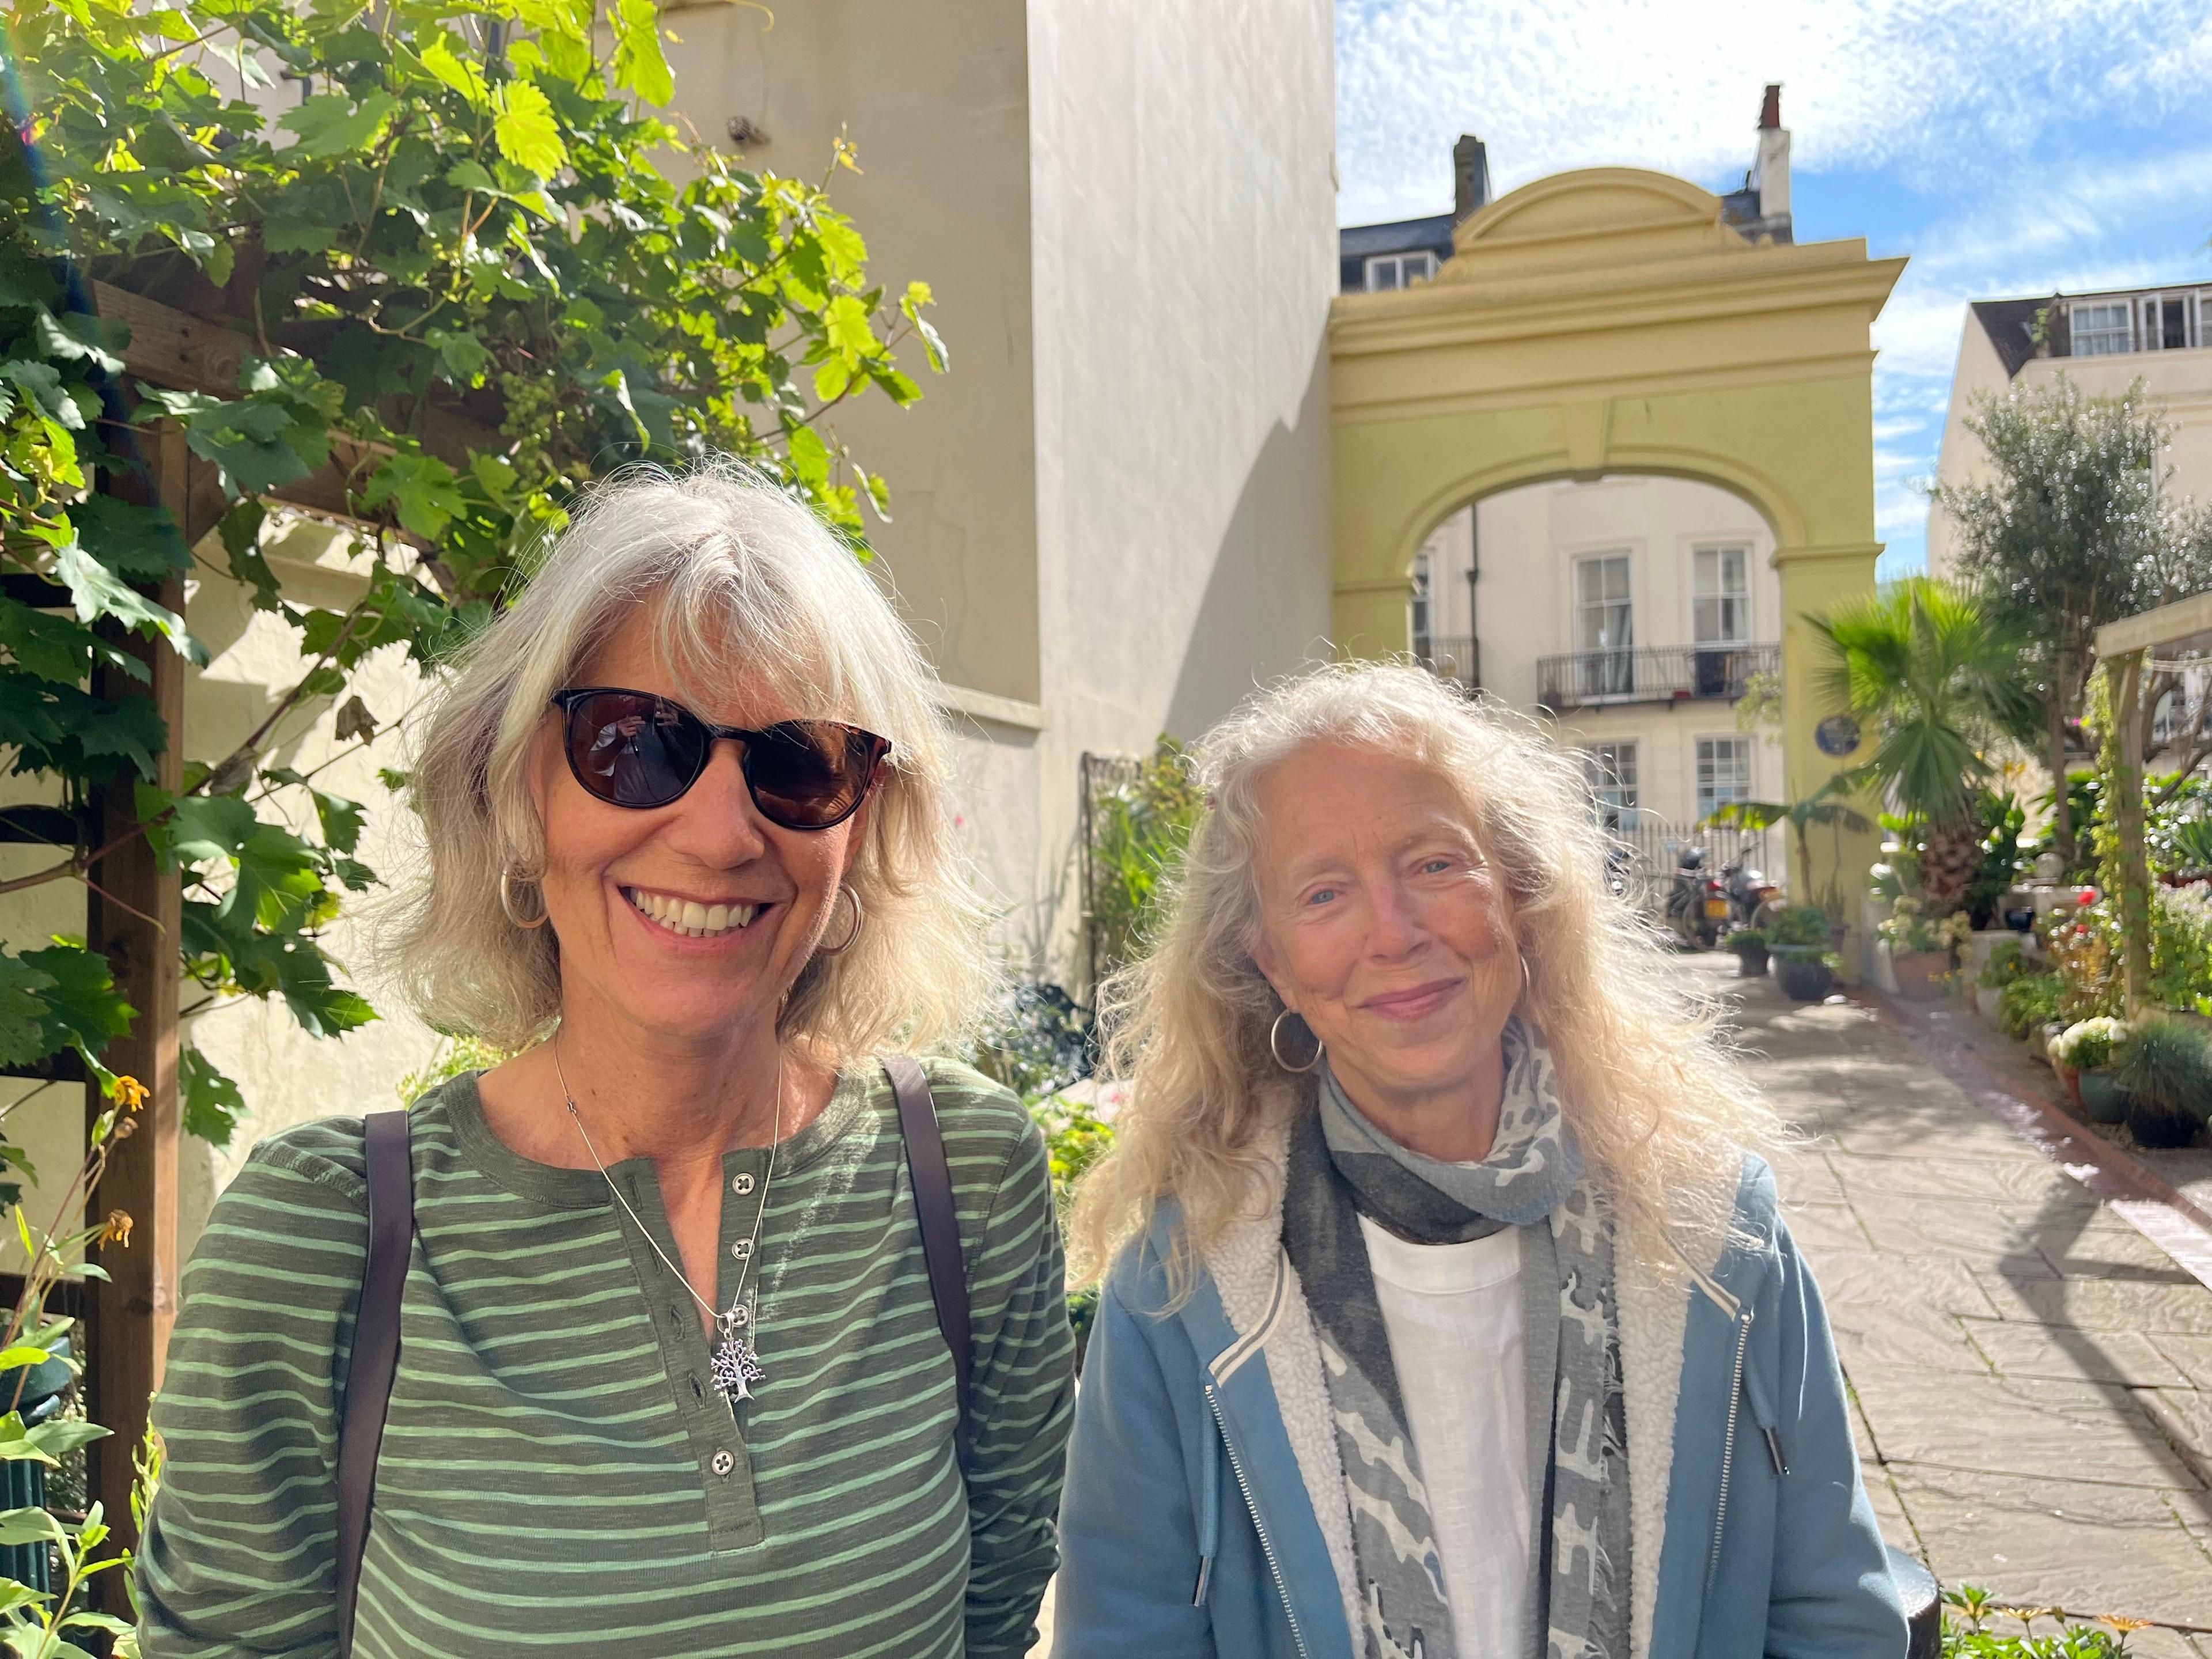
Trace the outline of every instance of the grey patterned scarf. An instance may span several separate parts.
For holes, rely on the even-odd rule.
[[[1628,1651],[1629,1506],[1610,1228],[1559,1112],[1548,1053],[1517,1019],[1505,1031],[1506,1082],[1499,1129],[1490,1156],[1476,1165],[1443,1164],[1397,1145],[1362,1115],[1324,1070],[1318,1110],[1293,1132],[1284,1210],[1284,1238],[1317,1327],[1350,1502],[1358,1588],[1366,1610],[1362,1659],[1456,1659],[1443,1577],[1416,1456],[1358,1218],[1361,1213],[1417,1243],[1459,1242],[1516,1225],[1521,1232],[1533,1483],[1548,1521],[1535,1541],[1528,1611],[1528,1654],[1549,1659],[1624,1659]],[[1540,1433],[1548,1400],[1551,1433]]]

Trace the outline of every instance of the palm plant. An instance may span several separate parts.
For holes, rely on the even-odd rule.
[[[2018,741],[2035,730],[2038,707],[2020,669],[2025,641],[2017,624],[1998,616],[1966,589],[1931,578],[1911,578],[1820,617],[1808,617],[1824,649],[1814,683],[1825,702],[1874,723],[1880,738],[1872,759],[1844,775],[1852,787],[1875,786],[1915,823],[1922,836],[1921,888],[1930,915],[1948,915],[1961,902],[1981,860],[1979,796],[1996,773],[1982,751],[1999,740]]]
[[[1840,799],[1854,787],[1849,773],[1834,775],[1810,794],[1795,802],[1737,801],[1723,805],[1709,817],[1707,823],[1738,825],[1755,832],[1781,822],[1794,830],[1801,881],[1800,902],[1813,903],[1814,885],[1809,838],[1811,827],[1829,827],[1839,836],[1845,830],[1859,834],[1871,828],[1869,819]]]

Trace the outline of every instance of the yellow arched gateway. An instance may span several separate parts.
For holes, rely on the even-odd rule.
[[[1431,282],[1401,291],[1346,295],[1334,301],[1331,324],[1335,514],[1334,626],[1340,652],[1372,657],[1407,650],[1411,562],[1425,538],[1444,516],[1479,497],[1537,481],[1642,472],[1699,480],[1753,502],[1772,527],[1783,592],[1786,785],[1796,799],[1864,754],[1821,752],[1804,617],[1871,591],[1881,544],[1875,539],[1870,328],[1903,269],[1903,258],[1869,260],[1862,239],[1799,245],[1750,240],[1723,221],[1721,199],[1687,181],[1641,170],[1604,167],[1552,176],[1507,194],[1456,227],[1453,255]],[[1815,886],[1853,896],[1873,852],[1870,838],[1844,838],[1840,869],[1830,836],[1815,836]]]

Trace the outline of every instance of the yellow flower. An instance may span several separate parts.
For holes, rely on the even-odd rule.
[[[2100,1621],[2108,1625],[2124,1635],[2137,1630],[2152,1627],[2154,1621],[2129,1618],[2115,1614],[2100,1615]]]
[[[133,1218],[126,1212],[118,1208],[110,1212],[100,1232],[98,1242],[104,1244],[112,1243],[127,1247],[134,1224]]]
[[[134,1077],[124,1073],[116,1079],[112,1094],[118,1105],[131,1112],[137,1112],[149,1096],[149,1091]]]

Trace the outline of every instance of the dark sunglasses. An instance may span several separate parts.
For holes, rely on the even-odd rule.
[[[836,826],[857,811],[891,746],[888,739],[848,725],[822,720],[788,720],[757,731],[710,724],[677,702],[653,694],[615,688],[572,688],[556,692],[551,700],[565,718],[565,750],[573,775],[587,793],[614,805],[642,810],[662,807],[681,798],[704,772],[717,740],[731,739],[742,744],[741,772],[756,809],[770,823],[792,830],[819,830]]]

